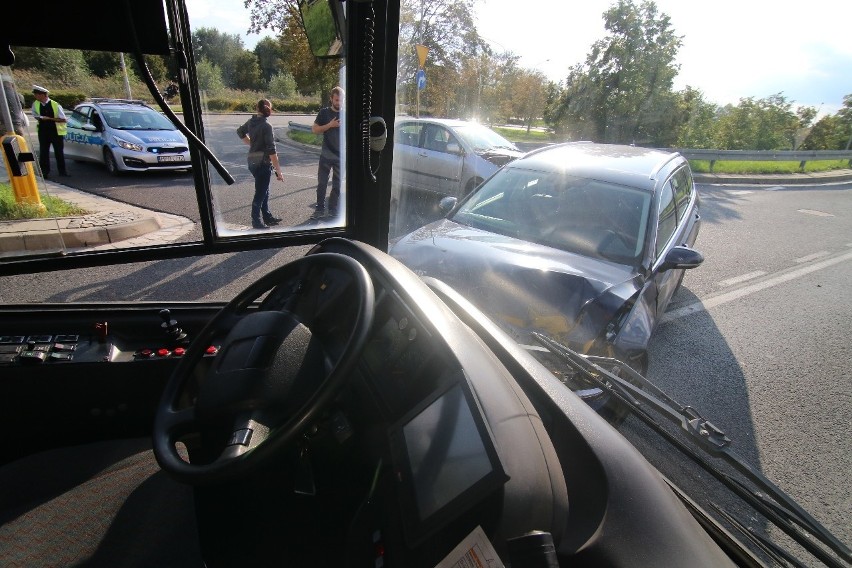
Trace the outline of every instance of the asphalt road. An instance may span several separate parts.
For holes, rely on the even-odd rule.
[[[852,499],[847,471],[852,470],[852,439],[846,430],[852,410],[852,249],[852,183],[814,187],[699,186],[703,223],[696,246],[707,258],[700,268],[689,271],[652,343],[649,377],[680,402],[692,405],[733,440],[732,448],[787,492],[846,543],[852,543]],[[227,300],[263,274],[305,252],[306,248],[262,251],[98,268],[97,279],[88,270],[0,278],[0,302],[140,300]],[[113,198],[195,218],[191,178],[178,174],[110,178],[104,171],[102,176],[73,176],[71,186],[85,178],[94,180],[88,189]],[[235,186],[216,185],[216,204],[224,224],[247,226],[252,180],[244,166],[245,147],[232,135],[236,122],[224,117],[209,124],[207,140],[237,179]],[[285,182],[273,187],[273,210],[291,226],[304,226],[312,210],[316,154],[284,142],[278,147],[284,160]],[[719,496],[710,477],[680,460],[672,460],[673,450],[648,434],[645,427],[630,417],[621,429],[662,471],[693,495],[710,496],[725,507],[736,508],[734,502]],[[761,517],[744,515],[758,532],[766,529]],[[272,122],[281,135],[289,117],[275,117],[280,123]],[[95,167],[76,163],[74,171]]]
[[[688,273],[651,345],[649,377],[678,401],[693,406],[732,439],[731,448],[798,501],[847,545],[852,544],[852,500],[848,476],[852,463],[852,440],[846,428],[852,411],[852,285],[852,187],[849,183],[816,188],[701,187],[703,226],[696,245],[707,257],[703,266]],[[636,444],[647,445],[654,464],[693,495],[701,495],[723,505],[734,501],[719,498],[707,474],[671,460],[671,446],[655,441],[648,445],[646,428],[631,418],[623,429]],[[757,531],[766,527],[758,515],[749,524]]]

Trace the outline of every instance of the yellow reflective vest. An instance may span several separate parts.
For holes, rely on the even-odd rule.
[[[67,132],[67,122],[55,122],[58,135],[64,137]],[[52,99],[50,99],[49,104],[50,104],[55,118],[60,118],[60,108],[58,103]],[[42,105],[40,101],[35,101],[33,105],[35,112],[39,115],[41,115],[41,109]],[[37,121],[36,129],[40,128],[40,121]]]

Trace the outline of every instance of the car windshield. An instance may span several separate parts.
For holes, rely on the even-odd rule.
[[[103,113],[106,123],[112,128],[120,130],[176,130],[175,126],[163,115],[151,109],[126,109],[122,110],[112,109],[106,109]]]
[[[477,124],[467,124],[469,125],[457,126],[454,128],[454,132],[476,151],[485,151],[493,149],[503,149],[516,150],[515,145],[489,128],[485,126]]]
[[[545,245],[568,252],[630,265],[637,265],[642,253],[648,224],[651,200],[650,194],[646,191],[599,181],[574,177],[566,174],[530,170],[518,167],[508,167],[498,172],[463,203],[450,217],[456,222],[499,234]],[[618,227],[618,235],[612,228]]]

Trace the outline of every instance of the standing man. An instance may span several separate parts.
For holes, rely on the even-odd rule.
[[[339,85],[332,89],[330,96],[330,106],[322,108],[319,112],[312,126],[312,133],[324,135],[318,170],[318,179],[316,208],[311,218],[320,219],[326,216],[326,192],[330,173],[333,173],[331,191],[328,201],[328,217],[337,217],[340,194],[340,116],[341,101],[344,91]]]
[[[53,146],[56,161],[60,176],[68,176],[64,155],[64,140],[67,130],[67,118],[61,105],[49,98],[49,91],[45,88],[38,85],[33,85],[33,93],[36,99],[32,108],[32,112],[35,119],[39,143],[39,161],[43,176],[48,177],[50,170],[50,147]]]

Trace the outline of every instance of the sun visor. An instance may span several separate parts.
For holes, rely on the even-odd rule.
[[[162,0],[133,0],[129,2],[131,18],[127,16],[125,2],[120,0],[86,0],[70,5],[66,2],[47,0],[34,5],[23,2],[12,2],[3,7],[3,23],[0,29],[0,50],[5,51],[8,46],[59,48],[119,52],[132,52],[136,50],[133,27],[138,38],[140,51],[146,54],[169,55],[169,46],[164,4]]]

